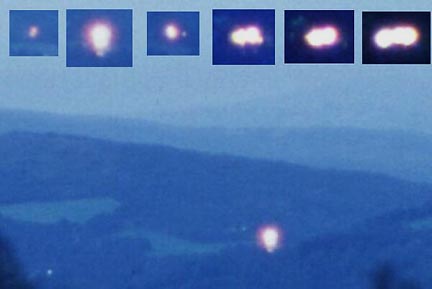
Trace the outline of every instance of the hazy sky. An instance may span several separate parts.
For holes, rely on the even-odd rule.
[[[432,65],[414,66],[361,66],[361,10],[431,10],[430,0],[401,1],[397,0],[352,0],[252,1],[226,0],[222,1],[172,0],[167,1],[157,0],[76,0],[72,1],[32,0],[3,0],[0,4],[0,78],[0,108],[17,108],[75,114],[96,114],[143,118],[188,125],[260,126],[339,125],[372,126],[391,126],[426,130],[432,126],[432,91],[431,87]],[[65,46],[65,8],[134,8],[134,68],[66,68]],[[284,65],[283,15],[285,9],[356,9],[356,65]],[[212,37],[211,30],[212,8],[276,8],[276,66],[212,66]],[[201,12],[201,57],[147,57],[146,52],[146,11],[167,11],[185,10]],[[60,34],[59,47],[59,57],[10,58],[8,44],[8,9],[59,9]]]

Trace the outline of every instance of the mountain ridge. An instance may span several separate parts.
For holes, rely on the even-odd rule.
[[[376,173],[382,173],[403,179],[419,182],[432,182],[432,135],[410,132],[367,130],[359,128],[271,128],[267,129],[255,128],[232,129],[216,128],[190,128],[174,127],[145,121],[110,118],[65,116],[50,114],[46,116],[24,112],[11,111],[7,113],[0,111],[0,132],[21,131],[80,135],[116,141],[164,145],[209,153],[227,154],[259,159],[279,160],[317,168],[368,171]]]

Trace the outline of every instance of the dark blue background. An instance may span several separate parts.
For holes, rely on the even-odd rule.
[[[52,10],[10,10],[10,56],[58,56],[58,11]],[[28,36],[28,29],[35,24],[40,30],[38,37],[33,39]]]
[[[219,65],[242,64],[270,65],[275,64],[275,10],[213,10],[213,64]],[[258,25],[263,31],[265,41],[263,45],[254,47],[239,47],[232,44],[230,40],[230,34],[233,29],[239,26],[248,26],[251,25]]]
[[[148,21],[147,30],[148,55],[199,55],[199,12],[148,12],[147,17]],[[181,30],[187,32],[187,37],[181,37],[176,41],[170,41],[164,34],[165,25],[169,24],[173,23],[181,27]]]
[[[131,67],[133,63],[132,16],[132,10],[67,10],[67,67]],[[116,29],[116,40],[110,52],[103,57],[96,56],[87,46],[83,37],[83,31],[88,23],[95,20],[98,20],[110,22]]]
[[[363,12],[363,64],[431,64],[431,50],[430,27],[431,23],[430,12]],[[417,45],[407,48],[400,47],[385,49],[381,49],[376,46],[373,39],[375,34],[378,29],[384,26],[392,26],[396,24],[409,24],[414,25],[420,30],[421,38]]]
[[[287,10],[285,13],[285,63],[354,63],[354,11],[348,10]],[[306,43],[304,39],[305,34],[312,28],[321,25],[333,25],[338,27],[340,33],[341,41],[337,46],[322,49],[313,48]]]

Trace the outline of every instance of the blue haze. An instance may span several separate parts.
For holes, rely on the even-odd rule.
[[[57,1],[45,0],[4,0],[0,6],[0,37],[8,38],[8,9],[59,9],[59,58],[8,58],[7,45],[0,45],[0,205],[0,230],[13,244],[28,277],[42,288],[218,289],[285,288],[308,289],[370,289],[368,276],[385,260],[402,272],[396,283],[406,284],[395,288],[430,288],[432,259],[431,151],[432,136],[410,132],[330,128],[256,128],[299,126],[354,126],[370,128],[392,128],[432,132],[431,66],[359,66],[361,41],[356,42],[356,65],[283,65],[283,14],[285,9],[356,9],[356,33],[359,40],[361,10],[430,9],[430,1],[370,0],[238,1],[92,0]],[[66,9],[134,9],[134,68],[66,68]],[[212,66],[212,8],[247,8],[276,9],[276,66]],[[146,11],[184,10],[201,12],[201,56],[192,58],[172,57],[146,57]],[[39,223],[30,213],[44,205],[48,216],[52,207],[61,202],[66,214],[87,211],[70,205],[70,200],[91,200],[90,219],[84,225],[61,214],[51,223]],[[282,245],[273,255],[257,246],[256,234],[267,224],[278,226],[282,232]],[[50,111],[60,114],[28,113],[4,108]],[[116,117],[66,117],[67,114],[107,115]],[[181,128],[180,126],[226,126],[235,128]],[[115,211],[106,207],[101,200],[119,205]],[[139,118],[165,122],[169,125],[124,118]],[[421,282],[421,286],[411,286],[410,280]],[[33,221],[23,223],[22,214]]]
[[[232,127],[253,126],[353,126],[369,128],[400,128],[411,130],[431,131],[432,119],[429,112],[432,105],[430,82],[432,71],[431,66],[361,66],[361,10],[430,10],[430,0],[407,1],[349,1],[335,0],[323,2],[314,0],[298,1],[220,1],[216,4],[208,1],[122,1],[118,0],[108,2],[79,0],[67,3],[42,0],[36,2],[28,0],[18,1],[2,1],[0,13],[0,38],[8,38],[8,9],[59,9],[60,39],[59,58],[16,59],[8,57],[7,40],[0,47],[0,108],[16,108],[72,114],[106,115],[146,119],[179,125],[200,126],[228,126]],[[76,8],[134,8],[134,69],[88,69],[72,70],[65,67],[66,9]],[[356,64],[347,66],[341,65],[283,65],[283,13],[284,9],[355,9],[356,37]],[[276,65],[269,67],[215,67],[211,66],[211,54],[212,8],[253,8],[276,9]],[[201,11],[201,56],[197,58],[149,58],[146,54],[146,11]]]

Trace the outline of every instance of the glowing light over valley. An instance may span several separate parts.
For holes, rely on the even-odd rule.
[[[278,227],[274,226],[265,226],[260,229],[259,229],[257,237],[258,239],[258,244],[265,250],[269,253],[273,253],[274,252],[280,247],[281,239],[281,231]]]

